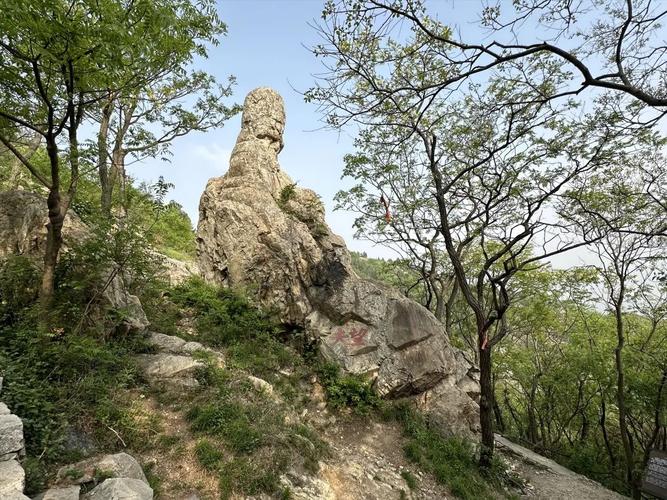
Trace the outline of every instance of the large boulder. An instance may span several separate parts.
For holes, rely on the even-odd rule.
[[[122,478],[116,478],[108,479],[83,496],[82,498],[86,500],[153,500],[153,489],[146,483],[136,479],[128,478]]]
[[[12,458],[22,450],[24,446],[23,429],[23,424],[20,418],[17,415],[6,413],[0,416],[0,460],[3,460],[6,455],[7,459]]]
[[[23,469],[16,460],[7,460],[5,461],[0,461],[0,498],[6,499],[27,498],[23,496],[23,491],[25,484],[25,473]]]
[[[475,413],[478,406],[460,385],[470,387],[472,369],[450,345],[441,323],[426,309],[393,290],[360,278],[352,267],[350,255],[342,238],[332,233],[325,221],[323,204],[313,191],[299,188],[280,167],[277,154],[282,150],[285,115],[282,97],[269,88],[260,88],[251,92],[245,99],[241,130],[231,156],[229,169],[224,176],[209,180],[200,202],[200,214],[197,232],[200,271],[206,280],[226,286],[241,287],[251,291],[262,304],[278,311],[283,322],[304,327],[312,337],[319,339],[323,355],[353,373],[364,374],[373,379],[375,387],[380,394],[390,397],[418,394],[444,383],[457,397],[454,412]]]

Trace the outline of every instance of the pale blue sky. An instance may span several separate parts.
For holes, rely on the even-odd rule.
[[[334,231],[345,239],[349,248],[380,257],[396,256],[390,249],[372,246],[369,242],[353,240],[353,214],[333,210],[335,193],[346,184],[341,179],[344,155],[352,151],[352,130],[342,133],[323,129],[315,104],[306,104],[298,91],[304,91],[313,85],[317,73],[322,71],[321,62],[306,49],[318,42],[318,34],[308,25],[320,19],[324,0],[219,0],[219,14],[228,27],[228,35],[220,40],[220,46],[212,48],[209,58],[198,65],[224,82],[230,73],[237,77],[234,100],[241,103],[248,91],[261,86],[271,86],[284,97],[287,115],[284,149],[279,156],[281,167],[301,186],[313,189],[321,196],[327,210],[327,221]],[[176,140],[172,149],[174,155],[170,164],[156,160],[132,166],[129,172],[140,180],[155,181],[160,175],[176,185],[170,196],[183,206],[196,225],[199,199],[209,178],[223,175],[228,167],[228,160],[240,127],[240,115],[226,123],[224,128],[203,134],[193,134]],[[482,33],[476,21],[485,0],[430,0],[429,11],[451,26],[456,26],[467,37]],[[559,256],[553,263],[559,266],[581,264],[583,256],[581,251]]]
[[[321,130],[320,116],[314,104],[306,104],[300,94],[293,89],[303,91],[313,85],[315,74],[321,71],[320,62],[305,48],[318,42],[317,34],[308,24],[320,18],[323,0],[224,0],[219,2],[219,13],[228,26],[228,35],[211,51],[210,58],[200,65],[223,82],[230,73],[237,77],[234,99],[241,103],[249,91],[260,86],[270,86],[279,92],[285,100],[287,116],[285,136],[285,147],[278,158],[282,167],[300,186],[311,188],[321,195],[327,210],[327,221],[334,231],[344,237],[349,247],[377,256],[393,256],[392,251],[371,246],[368,242],[353,240],[352,215],[333,210],[333,196],[343,185],[341,178],[344,155],[352,150],[352,136],[329,130]],[[171,162],[149,161],[130,167],[131,174],[138,179],[154,181],[161,175],[176,186],[169,196],[182,205],[196,225],[199,198],[209,178],[223,175],[228,166],[228,159],[240,127],[240,116],[236,116],[221,129],[202,134],[194,134],[177,140],[172,147],[174,155]],[[452,12],[471,11],[480,7],[480,2],[459,1],[455,10],[452,1],[437,1],[438,6]]]

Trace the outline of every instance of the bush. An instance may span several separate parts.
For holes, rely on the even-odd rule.
[[[176,323],[179,316],[179,310],[189,310],[194,316],[198,333],[197,340],[216,348],[225,347],[228,363],[237,368],[248,370],[259,376],[271,377],[281,368],[300,363],[301,359],[280,340],[284,330],[271,314],[255,306],[242,294],[234,290],[209,285],[199,278],[194,277],[169,291],[168,295],[173,308],[168,303],[163,307],[153,308],[160,318],[154,321],[159,326],[163,324],[168,328]],[[170,333],[178,333],[174,328]],[[156,316],[150,316],[152,321]]]
[[[316,369],[319,379],[325,390],[328,403],[335,408],[348,407],[353,408],[358,414],[367,414],[370,410],[378,408],[381,404],[381,400],[374,391],[369,381],[361,376],[349,374],[341,375],[339,366],[333,363],[320,363]]]
[[[55,293],[55,307],[49,329],[38,328],[37,313],[37,292],[40,274],[34,263],[23,257],[11,257],[0,264],[0,373],[4,378],[2,400],[23,420],[28,462],[30,466],[28,492],[39,490],[46,465],[66,458],[64,445],[66,431],[75,423],[88,425],[93,428],[107,428],[99,424],[99,410],[117,390],[136,384],[138,371],[132,360],[132,354],[145,348],[140,339],[132,337],[110,341],[98,328],[74,321],[85,308],[91,280],[88,272],[74,264],[98,257],[81,255],[88,247],[84,246],[71,251],[62,260],[57,271],[61,282]]]

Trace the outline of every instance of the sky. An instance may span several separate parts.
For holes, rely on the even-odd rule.
[[[231,102],[242,103],[246,94],[254,88],[268,85],[284,97],[287,119],[284,139],[285,146],[279,157],[280,166],[299,186],[312,189],[322,197],[327,213],[327,222],[334,232],[342,236],[350,249],[364,252],[373,257],[397,257],[391,249],[374,245],[370,242],[354,239],[353,214],[334,210],[334,197],[337,191],[351,184],[341,179],[344,155],[353,151],[353,130],[339,132],[324,128],[316,105],[305,103],[301,93],[314,85],[317,74],[323,71],[322,63],[308,50],[319,41],[317,33],[311,25],[320,19],[324,0],[221,0],[218,4],[219,14],[228,27],[228,34],[220,40],[219,46],[211,48],[209,59],[197,62],[196,67],[207,71],[223,83],[230,74],[238,79]],[[229,157],[240,129],[240,114],[220,128],[204,133],[193,133],[174,142],[172,148],[173,155],[170,164],[156,159],[130,166],[130,174],[138,180],[155,181],[161,176],[175,185],[169,196],[183,206],[196,227],[199,200],[209,178],[222,176],[228,168]],[[484,2],[475,0],[431,0],[429,12],[437,12],[439,19],[456,26],[467,36],[480,31],[475,21]],[[552,263],[559,268],[582,264],[587,259],[580,253],[571,252],[557,257]]]
[[[279,157],[280,166],[299,186],[313,189],[321,196],[326,208],[328,223],[334,232],[342,236],[352,250],[363,251],[375,257],[396,257],[391,250],[353,239],[353,214],[334,210],[334,194],[347,183],[341,180],[344,155],[353,151],[351,131],[340,133],[323,127],[316,105],[305,103],[301,93],[313,86],[316,74],[322,72],[321,64],[308,49],[318,42],[317,32],[309,25],[320,18],[323,6],[323,0],[223,0],[218,3],[219,14],[228,27],[228,34],[210,52],[210,57],[196,65],[224,82],[230,73],[238,79],[232,100],[241,103],[248,92],[257,87],[268,86],[279,92],[284,98],[287,116],[284,148]],[[173,156],[170,163],[152,160],[130,166],[130,174],[138,180],[155,181],[161,176],[175,185],[169,196],[183,206],[196,226],[199,200],[209,178],[220,176],[226,172],[230,155],[240,128],[239,114],[218,130],[192,134],[176,140],[172,147]],[[459,9],[479,8],[479,2],[458,2]],[[453,9],[452,1],[437,1],[442,8]]]
[[[320,63],[306,47],[316,44],[317,34],[308,24],[320,16],[323,2],[317,0],[227,0],[219,2],[219,14],[228,27],[228,35],[222,39],[220,45],[211,50],[209,59],[197,65],[223,81],[231,74],[238,78],[232,100],[241,103],[248,92],[257,87],[270,86],[284,97],[287,117],[284,139],[286,145],[278,158],[281,166],[299,186],[310,188],[320,194],[327,209],[327,221],[334,231],[344,237],[352,249],[364,250],[367,244],[353,242],[352,215],[333,211],[333,197],[342,184],[340,180],[344,155],[352,150],[352,137],[330,130],[322,130],[321,116],[314,105],[305,103],[300,93],[314,85],[314,74],[321,71]],[[183,206],[196,226],[199,200],[209,178],[223,175],[227,171],[229,158],[240,129],[240,114],[217,130],[194,134],[175,140],[172,149],[173,155],[170,164],[157,160],[135,165],[131,168],[130,174],[141,180],[156,180],[160,175],[176,185],[170,196]]]

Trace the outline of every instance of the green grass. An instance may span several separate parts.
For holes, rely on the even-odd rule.
[[[210,441],[206,439],[200,439],[195,446],[195,455],[204,468],[210,471],[218,470],[225,456],[218,446],[215,445]]]
[[[183,311],[193,318],[197,334],[192,337],[210,347],[225,350],[226,368],[221,368],[212,357],[204,354],[200,356],[207,366],[197,374],[201,389],[192,394],[186,416],[191,430],[198,438],[195,453],[202,467],[218,475],[222,497],[227,498],[234,494],[255,495],[263,493],[279,497],[284,494],[279,477],[292,467],[317,471],[319,459],[328,453],[328,447],[309,426],[291,424],[287,416],[292,406],[299,405],[298,390],[304,377],[312,375],[301,356],[284,342],[286,334],[270,314],[253,305],[241,294],[232,290],[217,288],[195,278],[169,290],[167,307],[154,307],[153,323],[175,325],[183,316]],[[285,397],[289,404],[282,404],[266,393],[257,390],[248,382],[246,373],[273,382],[275,391]],[[287,377],[277,372],[287,368],[292,375]],[[178,330],[169,332],[188,337]]]
[[[413,474],[410,471],[406,470],[402,470],[401,475],[406,482],[407,485],[410,490],[416,490],[417,488],[417,481]]]
[[[218,473],[223,499],[235,493],[254,495],[261,493],[277,495],[281,492],[279,477],[292,466],[301,467],[313,471],[317,470],[318,460],[328,452],[327,446],[312,429],[304,425],[290,425],[286,419],[288,408],[251,387],[239,370],[219,368],[211,364],[201,380],[205,383],[203,391],[193,402],[187,416],[193,432],[202,437],[196,447],[197,458],[204,468]]]
[[[454,437],[445,437],[437,428],[430,426],[427,420],[406,403],[398,403],[385,408],[384,416],[401,424],[408,440],[404,448],[404,452],[408,460],[434,476],[437,481],[447,486],[456,497],[465,500],[497,499],[498,491],[502,491],[507,476],[505,465],[496,459],[490,471],[484,471],[479,468],[475,451],[472,443],[462,438]],[[410,481],[404,476],[409,486]]]

